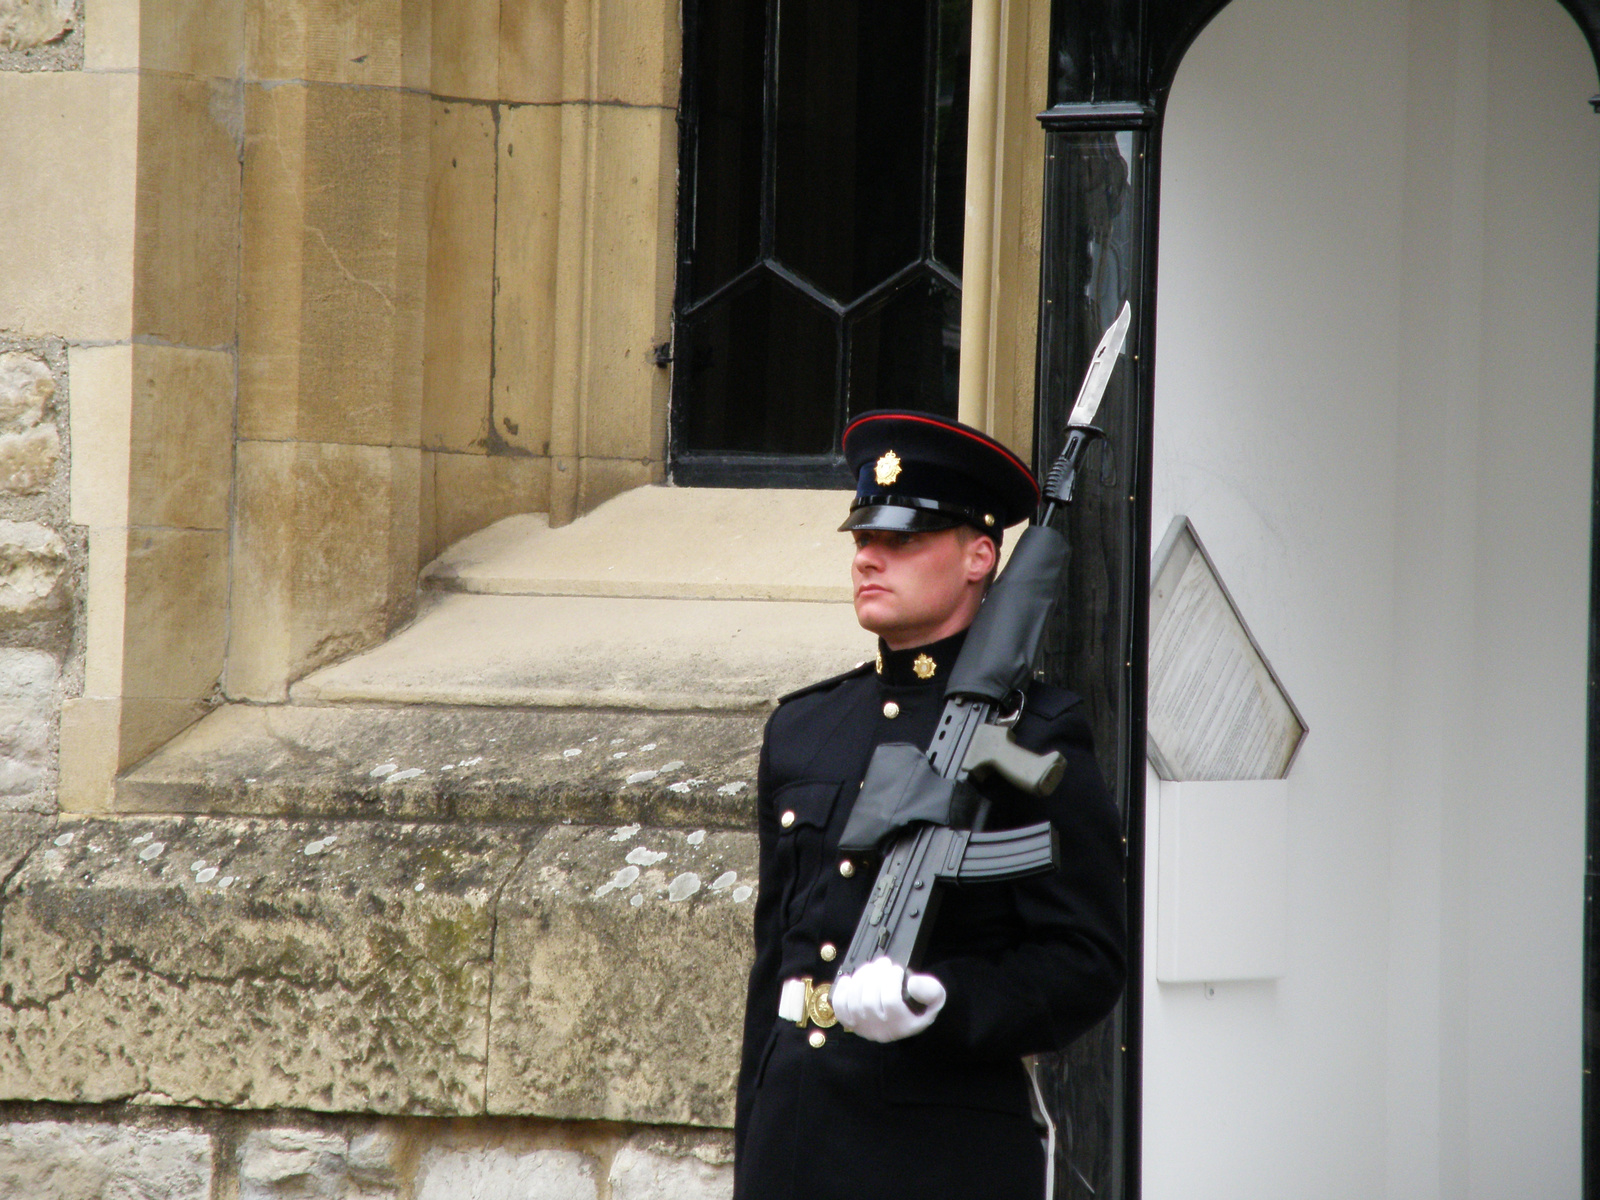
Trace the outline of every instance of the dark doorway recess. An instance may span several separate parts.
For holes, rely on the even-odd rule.
[[[670,458],[675,483],[818,486],[849,483],[836,450],[844,424],[858,412],[877,407],[911,407],[956,414],[966,148],[969,0],[886,0],[870,6],[847,0],[686,0],[677,283]]]

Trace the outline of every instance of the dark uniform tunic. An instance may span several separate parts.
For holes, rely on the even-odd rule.
[[[815,1030],[777,1016],[782,981],[803,976],[829,981],[847,948],[875,877],[876,863],[842,865],[837,845],[874,746],[892,740],[927,746],[942,708],[945,681],[965,634],[926,647],[881,653],[881,673],[871,664],[785,698],[768,723],[759,772],[760,885],[738,1095],[736,1200],[942,1200],[947,1197],[1034,1200],[1043,1194],[1044,1154],[1019,1056],[1062,1048],[1101,1019],[1119,995],[1124,978],[1123,849],[1119,820],[1092,755],[1089,730],[1071,693],[1039,682],[1032,686],[1015,736],[1030,750],[1060,749],[1067,759],[1064,780],[1050,798],[1028,797],[1002,783],[984,788],[994,801],[990,829],[1051,820],[1059,831],[1064,864],[1051,876],[946,891],[921,970],[936,976],[948,991],[946,1005],[926,1031],[889,1045],[874,1044],[835,1026],[814,1046]],[[920,654],[935,664],[926,680],[913,669]]]

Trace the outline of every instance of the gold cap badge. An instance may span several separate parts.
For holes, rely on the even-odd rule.
[[[918,678],[925,680],[932,677],[936,671],[936,663],[931,657],[924,653],[917,656],[912,665],[913,671]]]
[[[888,450],[877,461],[875,467],[875,480],[878,485],[887,487],[893,484],[901,472],[901,461],[893,450]]]

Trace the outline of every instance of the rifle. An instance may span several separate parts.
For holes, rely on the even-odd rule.
[[[1006,568],[993,583],[969,631],[947,685],[945,706],[927,751],[907,743],[885,743],[876,747],[839,846],[846,854],[872,854],[893,834],[851,944],[836,970],[840,977],[883,955],[910,971],[919,964],[944,885],[1021,879],[1055,870],[1061,860],[1058,837],[1049,821],[1008,831],[983,831],[991,803],[973,785],[995,774],[1030,795],[1050,795],[1060,783],[1065,761],[1058,751],[1040,755],[1015,744],[1012,728],[1021,713],[1035,655],[1069,554],[1065,537],[1051,525],[1058,509],[1070,502],[1086,447],[1103,433],[1091,424],[1124,343],[1131,312],[1126,302],[1096,349],[1069,419],[1069,436],[1042,489],[1042,509],[1022,534]],[[922,1008],[908,996],[914,1012]]]

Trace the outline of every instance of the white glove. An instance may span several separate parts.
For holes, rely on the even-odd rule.
[[[912,1036],[927,1028],[938,1014],[946,1000],[946,990],[936,977],[919,973],[908,973],[886,956],[880,956],[852,973],[838,978],[832,986],[829,999],[835,1015],[844,1028],[870,1041],[886,1043]],[[915,1013],[904,999],[907,994],[924,1009]]]

